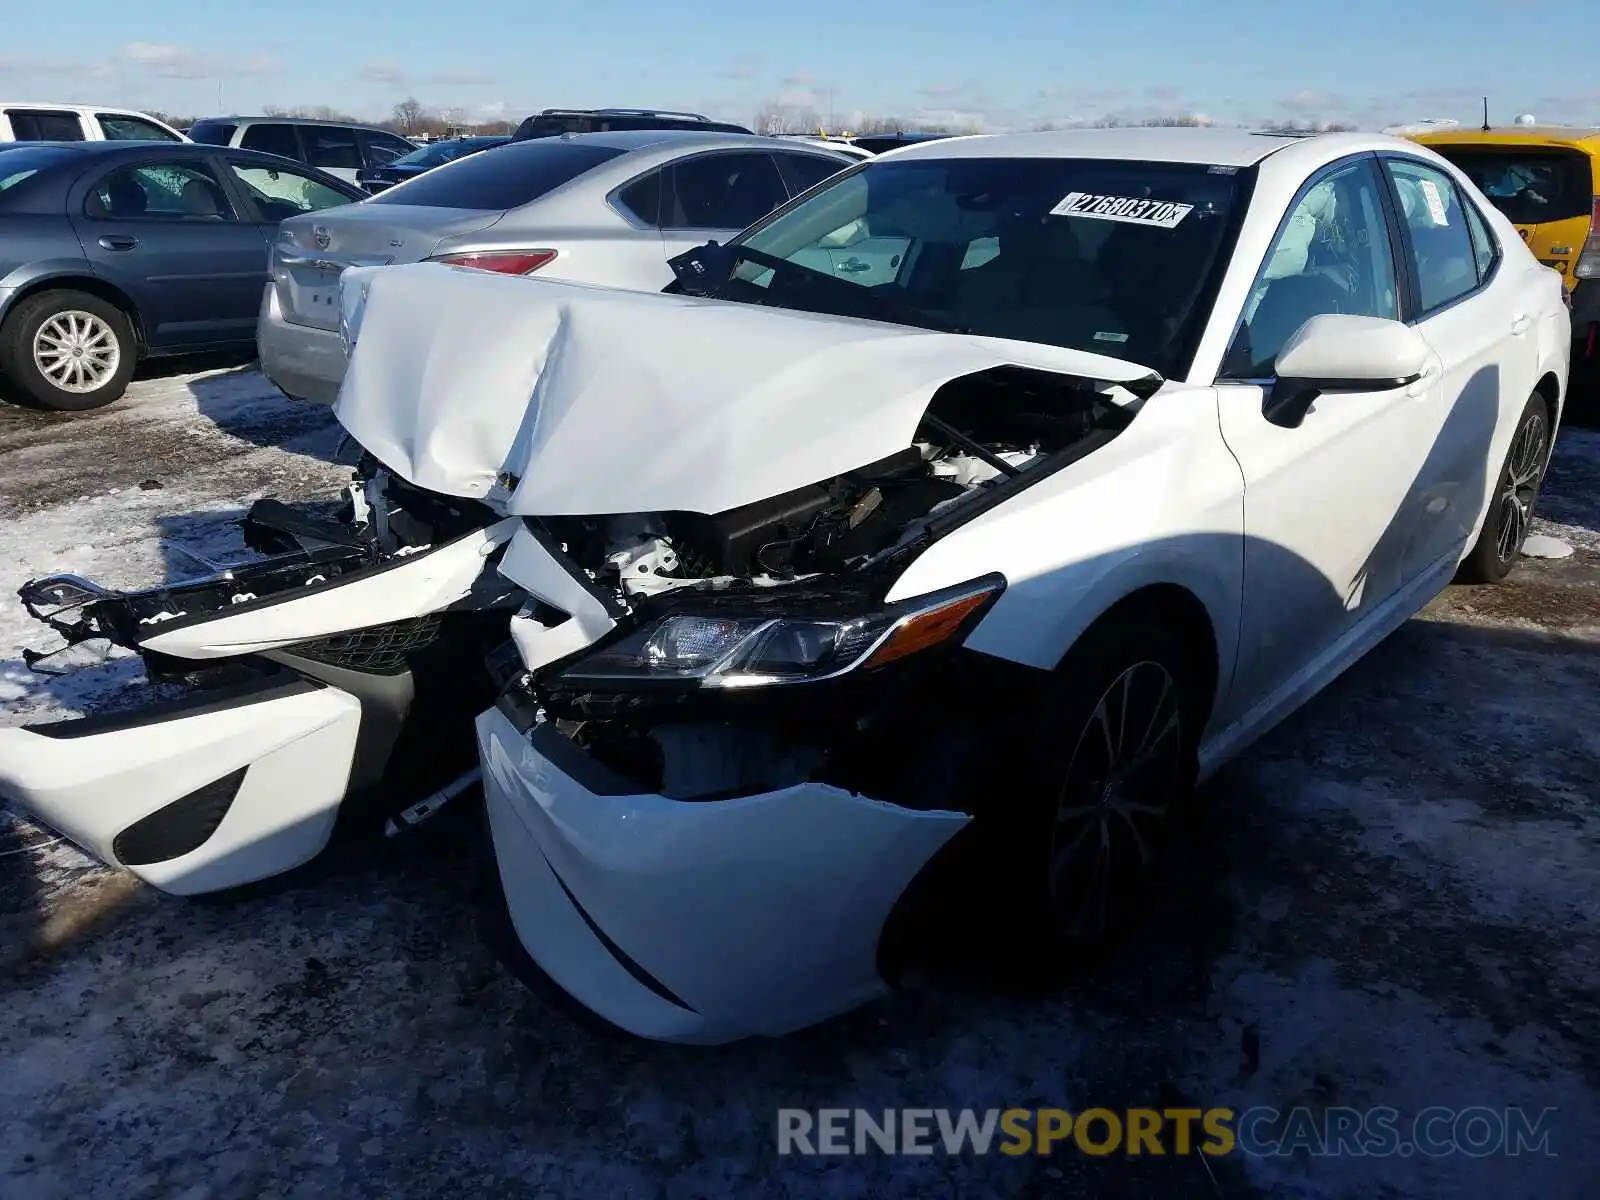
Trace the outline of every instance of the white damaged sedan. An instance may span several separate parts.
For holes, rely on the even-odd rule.
[[[430,264],[348,271],[340,286],[349,363],[336,414],[363,454],[343,522],[258,504],[247,525],[263,562],[225,576],[124,593],[60,575],[24,587],[24,602],[70,641],[103,636],[140,651],[151,675],[187,689],[164,706],[0,732],[0,793],[103,857],[176,894],[212,891],[281,873],[317,855],[356,802],[398,813],[431,789],[460,790],[473,727],[495,858],[515,934],[538,969],[607,1021],[645,1037],[701,1043],[790,1032],[879,995],[928,921],[967,924],[1046,964],[1113,936],[1136,911],[1174,820],[1200,781],[1374,646],[1455,577],[1499,581],[1515,566],[1562,413],[1571,339],[1561,284],[1459,172],[1414,142],[1352,133],[1293,139],[1225,131],[1139,129],[947,139],[893,152],[823,182],[733,241],[683,255],[668,294],[635,294]]]

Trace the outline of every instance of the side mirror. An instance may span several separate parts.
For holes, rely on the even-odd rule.
[[[1339,314],[1321,314],[1308,319],[1288,340],[1276,358],[1276,379],[1264,413],[1269,421],[1285,427],[1299,427],[1318,395],[1343,392],[1381,392],[1405,387],[1424,376],[1433,352],[1416,328],[1387,318]]]
[[[703,296],[709,294],[728,281],[735,262],[735,256],[731,249],[711,240],[701,246],[695,247],[669,259],[668,264],[682,293]]]

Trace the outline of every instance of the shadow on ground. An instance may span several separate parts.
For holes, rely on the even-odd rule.
[[[340,432],[331,406],[287,398],[268,382],[253,362],[227,371],[197,376],[187,383],[200,413],[223,433],[258,446],[276,448],[329,461]]]

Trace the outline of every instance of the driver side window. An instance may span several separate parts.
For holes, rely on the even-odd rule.
[[[1236,379],[1266,379],[1275,375],[1276,359],[1285,342],[1312,316],[1337,313],[1398,319],[1399,314],[1395,267],[1381,195],[1383,185],[1373,161],[1365,158],[1320,178],[1296,202],[1267,255],[1265,265],[1246,302],[1243,320],[1224,361],[1223,376]]]

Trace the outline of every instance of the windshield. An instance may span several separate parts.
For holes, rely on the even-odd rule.
[[[1482,193],[1515,224],[1534,224],[1590,216],[1594,188],[1588,157],[1580,152],[1553,148],[1511,148],[1434,145],[1429,147],[1461,169]]]
[[[1172,375],[1213,275],[1220,269],[1224,239],[1240,197],[1241,177],[1235,168],[1113,160],[973,158],[870,162],[734,241],[740,259],[717,294],[723,298],[1062,346],[1123,358]]]

